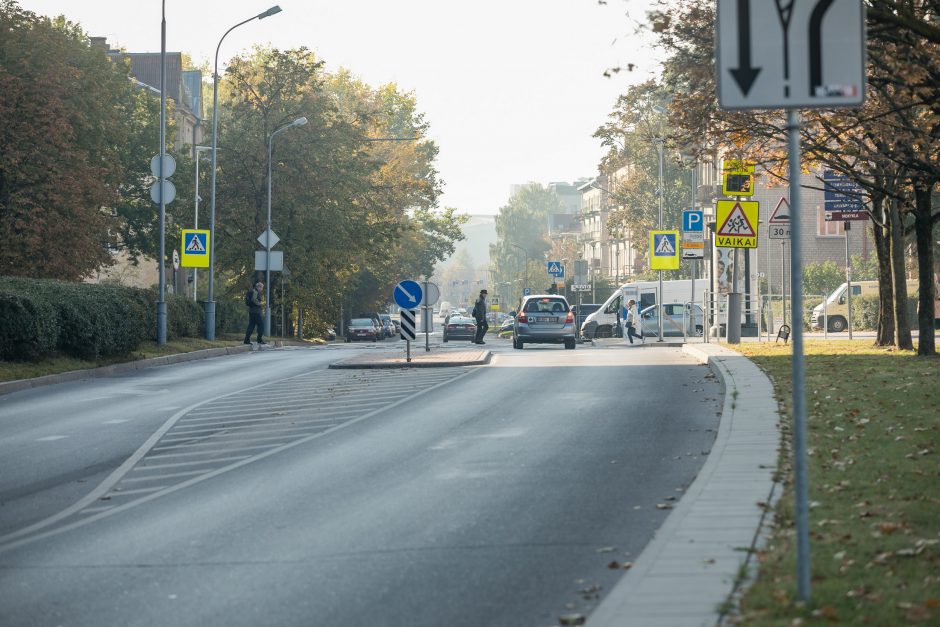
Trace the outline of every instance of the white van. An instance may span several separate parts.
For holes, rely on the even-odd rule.
[[[622,326],[626,316],[626,303],[631,299],[637,301],[637,311],[642,311],[648,307],[657,303],[656,295],[659,288],[659,281],[642,281],[623,284],[608,298],[598,310],[588,316],[582,324],[581,333],[584,338],[623,337],[623,330]],[[687,303],[692,297],[692,279],[663,281],[663,303]],[[708,287],[708,279],[695,279],[695,300],[699,301]]]
[[[811,317],[811,325],[813,329],[822,330],[828,316],[828,332],[841,332],[846,330],[848,326],[848,310],[847,295],[848,283],[843,283],[827,297],[825,302],[821,303],[814,308]],[[879,281],[852,281],[852,299],[862,296],[871,296],[877,298],[879,294]],[[915,280],[907,280],[907,292],[909,296],[916,296],[919,292],[919,282]]]

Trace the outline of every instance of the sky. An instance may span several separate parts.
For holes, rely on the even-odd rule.
[[[655,75],[659,69],[649,41],[633,33],[654,0],[529,0],[477,0],[472,3],[434,0],[166,0],[167,50],[188,53],[196,63],[212,60],[220,38],[228,28],[278,3],[283,12],[239,27],[226,37],[220,53],[220,63],[258,44],[284,49],[306,46],[324,60],[329,71],[344,67],[375,87],[392,82],[413,93],[430,126],[429,136],[440,146],[438,165],[445,189],[439,204],[470,214],[495,214],[508,201],[510,185],[531,182],[569,181],[594,175],[603,150],[592,134],[605,121],[619,95],[632,85]],[[106,36],[111,47],[122,47],[131,52],[160,52],[161,3],[157,0],[20,0],[20,6],[42,15],[65,15],[92,36]],[[634,63],[637,69],[604,78],[604,69]]]

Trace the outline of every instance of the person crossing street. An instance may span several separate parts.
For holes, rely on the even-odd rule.
[[[472,314],[476,322],[477,329],[474,343],[479,344],[485,344],[483,339],[488,329],[488,324],[486,318],[486,308],[487,289],[482,289],[480,293],[479,297],[475,303]]]

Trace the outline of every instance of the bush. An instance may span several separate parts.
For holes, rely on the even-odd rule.
[[[216,330],[217,334],[226,333],[233,333],[238,334],[243,333],[247,326],[248,322],[248,315],[247,308],[244,304],[243,300],[222,300],[216,302]]]
[[[880,312],[880,302],[877,296],[859,296],[852,299],[853,329],[877,330],[879,310]],[[912,296],[908,296],[907,303],[908,320],[913,330],[917,327],[917,297]]]
[[[8,361],[33,361],[49,355],[55,351],[58,340],[58,321],[55,308],[41,300],[34,299],[29,296],[12,293],[0,293],[0,319],[3,323],[0,327],[0,359]]]
[[[167,339],[174,339],[182,337],[201,337],[204,333],[204,313],[203,306],[185,297],[176,295],[168,295],[166,300],[167,306]]]

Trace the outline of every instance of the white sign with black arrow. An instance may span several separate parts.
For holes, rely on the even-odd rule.
[[[858,105],[863,102],[865,89],[865,20],[862,0],[717,0],[717,62],[719,102],[723,109],[808,108]]]

